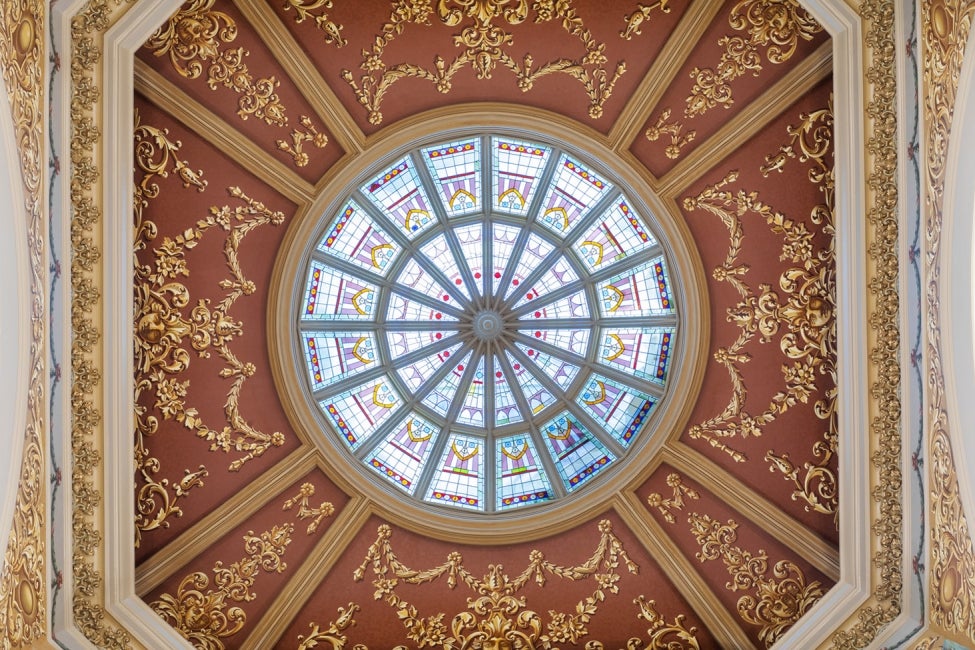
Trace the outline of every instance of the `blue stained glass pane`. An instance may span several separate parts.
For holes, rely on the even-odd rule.
[[[397,373],[406,385],[415,393],[444,363],[450,363],[453,356],[462,344],[458,343],[449,348],[432,354],[404,367],[397,369]]]
[[[565,412],[548,422],[542,429],[547,445],[567,490],[573,491],[597,473],[611,464],[616,458],[592,434],[569,414]]]
[[[550,483],[540,462],[532,440],[526,433],[502,438],[496,441],[496,491],[497,499],[496,508],[500,510],[510,509],[550,500],[553,496]]]
[[[395,485],[409,494],[414,494],[417,487],[417,481],[441,429],[413,412],[397,425],[367,457],[366,464]]]
[[[479,437],[456,434],[451,435],[425,498],[429,502],[443,504],[467,509],[484,510],[484,441]]]
[[[439,192],[447,215],[451,217],[471,213],[481,208],[480,142],[476,139],[469,139],[450,143],[421,150],[422,154]]]
[[[428,321],[432,324],[458,320],[456,318],[426,305],[394,293],[390,297],[389,307],[387,311],[387,320],[393,322],[414,321]]]
[[[492,162],[492,179],[495,208],[499,211],[523,216],[527,214],[538,185],[539,178],[551,152],[550,148],[528,143],[504,139],[492,138],[492,145],[494,154]]]
[[[377,358],[374,335],[370,333],[354,332],[309,332],[303,336],[305,360],[314,391],[351,376],[376,364]]]
[[[484,386],[485,376],[484,359],[482,358],[478,363],[469,385],[461,392],[462,404],[456,418],[457,423],[481,427],[484,426],[484,404],[485,390]]]
[[[421,247],[421,252],[436,265],[439,270],[445,275],[451,287],[459,291],[470,299],[471,295],[460,272],[458,263],[448,244],[445,236],[441,234]],[[448,299],[444,302],[449,302],[454,299]]]
[[[536,364],[540,372],[549,377],[563,390],[567,390],[569,386],[580,370],[579,366],[573,364],[549,354],[541,352],[531,347],[521,343],[517,343],[518,348],[526,354],[530,360]]]
[[[598,177],[586,168],[563,154],[558,163],[556,175],[543,201],[539,216],[539,222],[557,234],[563,235],[570,231],[578,221],[582,219],[612,186]]]
[[[618,316],[622,317],[667,315],[674,313],[674,305],[670,295],[668,276],[664,262],[662,257],[639,266],[599,283],[598,288],[600,295],[600,311],[605,316]]]
[[[635,389],[597,374],[592,374],[576,400],[622,444],[626,447],[640,431],[652,412],[656,404],[656,399]]]
[[[523,421],[523,417],[518,406],[510,384],[506,375],[501,369],[500,364],[495,360],[495,376],[494,380],[495,388],[495,401],[494,405],[495,421],[495,425],[500,426]]]
[[[354,450],[365,440],[394,412],[401,401],[398,394],[386,376],[363,384],[345,392],[320,402],[320,407],[344,440]]]
[[[384,276],[386,275],[392,262],[402,249],[370,216],[365,213],[354,202],[350,202],[339,214],[326,231],[326,235],[319,244],[318,250]]]
[[[376,302],[378,298],[378,288],[373,284],[350,275],[335,270],[316,262],[312,262],[306,287],[303,318],[321,320],[351,320],[372,321]]]
[[[361,188],[362,193],[373,203],[403,232],[411,238],[436,222],[430,207],[430,202],[413,166],[412,160],[407,156],[370,182]]]
[[[529,287],[524,296],[515,304],[515,309],[530,302],[541,303],[549,293],[579,279],[567,259],[563,256],[550,266],[543,276],[542,276]]]
[[[666,379],[674,332],[673,328],[662,328],[651,328],[605,329],[601,334],[601,344],[597,356],[600,363],[635,376],[663,385]]]
[[[637,252],[649,248],[657,243],[653,235],[644,225],[642,220],[625,201],[619,200],[612,205],[588,231],[576,241],[574,245],[580,259],[592,270],[607,267]]]
[[[520,252],[517,266],[505,294],[506,299],[514,291],[521,287],[526,277],[539,267],[548,255],[554,250],[554,246],[536,234],[531,234],[526,241],[525,246]]]
[[[503,224],[493,224],[493,232],[492,251],[493,255],[492,280],[492,290],[494,294],[499,294],[499,287],[510,259],[513,253],[517,239],[521,232],[520,228]]]
[[[578,318],[585,318],[589,316],[588,302],[584,290],[580,290],[575,293],[548,304],[542,304],[544,299],[537,301],[541,304],[534,305],[534,310],[529,311],[520,317],[521,321],[534,320]]]
[[[422,403],[429,407],[442,416],[446,416],[451,404],[457,395],[471,353],[467,353],[460,362],[456,363],[436,387],[422,399]]]
[[[590,329],[539,329],[524,330],[525,334],[539,341],[544,342],[581,357],[585,357],[590,335]]]

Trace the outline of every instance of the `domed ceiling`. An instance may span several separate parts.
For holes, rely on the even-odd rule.
[[[271,3],[190,0],[139,49],[135,66],[136,588],[146,603],[196,647],[737,648],[772,646],[839,578],[831,40],[813,16],[791,0],[611,0],[289,0]],[[474,151],[467,163],[429,161]],[[458,194],[460,174],[479,179]]]

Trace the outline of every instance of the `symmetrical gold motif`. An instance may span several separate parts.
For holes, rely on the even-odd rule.
[[[962,634],[975,641],[975,557],[970,534],[971,528],[959,494],[959,482],[950,440],[941,337],[942,245],[943,212],[947,156],[962,63],[975,9],[975,3],[963,0],[929,1],[921,2],[923,49],[924,105],[926,152],[925,196],[928,209],[925,226],[927,284],[925,294],[929,317],[926,323],[927,386],[929,390],[927,420],[929,424],[931,523],[931,570],[930,608],[932,621],[950,632]]]
[[[156,480],[155,476],[161,469],[160,461],[151,454],[146,443],[146,437],[155,434],[158,429],[158,419],[153,415],[147,415],[145,408],[138,405],[139,396],[143,391],[152,389],[152,382],[144,377],[136,381],[135,396],[137,425],[134,453],[134,460],[142,482],[136,497],[136,548],[140,547],[142,532],[169,526],[168,518],[182,516],[182,510],[178,503],[194,487],[201,486],[208,473],[203,464],[196,471],[184,470],[184,476],[170,488],[170,479]],[[195,171],[184,161],[175,156],[182,145],[169,139],[168,131],[141,124],[140,116],[136,111],[134,136],[136,165],[144,176],[136,185],[134,195],[134,213],[137,232],[135,240],[136,252],[145,246],[145,241],[155,236],[155,224],[142,218],[143,209],[160,193],[155,178],[167,178],[171,169],[180,179],[184,187],[194,186],[202,193],[208,184],[202,177],[202,171]]]
[[[332,22],[323,10],[316,15],[313,11],[333,8],[332,0],[285,0],[284,10],[294,9],[296,13],[295,22],[300,23],[309,18],[313,19],[319,30],[323,32],[325,43],[334,44],[339,47],[346,45],[347,41],[341,36],[342,25]]]
[[[645,22],[649,21],[654,10],[657,9],[664,13],[670,13],[671,9],[669,5],[669,0],[656,0],[655,2],[646,5],[639,3],[636,9],[631,14],[623,16],[627,26],[620,33],[620,37],[626,40],[630,40],[635,35],[642,35],[641,28]]]
[[[231,350],[230,343],[243,332],[243,325],[229,314],[239,297],[252,295],[258,287],[243,274],[238,253],[240,244],[249,233],[264,225],[281,225],[285,218],[283,212],[269,210],[264,204],[247,196],[237,187],[229,187],[228,193],[244,205],[211,207],[209,215],[174,237],[164,237],[161,245],[154,249],[154,264],[138,264],[135,270],[135,316],[137,391],[153,391],[156,399],[154,406],[165,419],[176,421],[211,443],[210,450],[245,452],[230,464],[230,471],[237,471],[248,461],[263,454],[270,446],[281,446],[285,439],[281,432],[266,434],[251,426],[240,412],[240,394],[245,381],[257,371],[253,363],[241,361]],[[225,363],[218,375],[231,380],[224,408],[227,423],[217,429],[210,428],[202,421],[196,408],[188,407],[185,400],[190,382],[176,379],[189,368],[191,356],[188,346],[200,357],[209,357],[215,352]],[[223,249],[230,276],[218,283],[225,296],[214,306],[209,299],[200,299],[191,307],[190,291],[177,279],[190,273],[186,256],[212,228],[223,230],[226,235]],[[155,224],[142,218],[141,210],[136,210],[136,250],[148,250],[159,232]],[[138,413],[137,426],[141,435],[153,435],[158,424],[155,418]]]
[[[733,519],[723,524],[707,515],[691,513],[687,521],[702,550],[695,555],[702,562],[721,559],[732,578],[725,587],[732,591],[748,590],[752,593],[741,596],[737,603],[738,613],[746,623],[760,627],[758,637],[770,648],[824,593],[818,580],[807,584],[804,574],[793,562],[784,559],[775,564],[769,577],[768,555],[761,550],[755,555],[735,545],[738,525]]]
[[[701,208],[719,217],[729,231],[730,247],[724,263],[712,272],[715,279],[730,283],[743,299],[728,311],[727,320],[739,326],[740,333],[731,346],[719,348],[713,357],[728,371],[732,384],[732,395],[722,413],[690,428],[691,438],[704,439],[739,462],[746,462],[745,454],[724,442],[731,437],[761,436],[763,428],[789,409],[808,402],[816,391],[816,375],[829,377],[830,385],[811,410],[827,424],[823,440],[814,444],[813,455],[819,460],[803,464],[804,476],[788,455],[769,450],[765,458],[772,472],[778,470],[796,485],[792,498],[805,500],[806,509],[836,516],[838,501],[836,474],[831,467],[837,450],[836,377],[835,265],[833,211],[834,180],[831,162],[832,106],[800,116],[801,125],[789,128],[790,141],[776,154],[767,156],[762,170],[765,175],[782,168],[792,158],[810,164],[807,177],[823,194],[824,201],[813,208],[808,220],[827,236],[827,244],[815,251],[813,234],[804,222],[786,217],[759,200],[758,193],[725,189],[738,178],[735,171],[694,198],[685,198],[684,207],[690,211]],[[763,218],[773,232],[784,237],[780,258],[796,264],[780,274],[778,283],[784,297],[764,283],[755,291],[744,282],[749,266],[737,262],[745,235],[741,218],[750,212]],[[760,343],[768,343],[781,329],[785,329],[778,347],[791,364],[782,366],[784,389],[776,393],[763,413],[752,415],[747,409],[747,391],[740,366],[752,359],[745,348],[758,334]]]
[[[670,523],[674,523],[675,519],[671,509],[682,510],[685,504],[684,499],[685,496],[695,500],[699,499],[699,495],[697,491],[683,484],[683,481],[680,475],[676,473],[672,473],[667,476],[666,482],[668,486],[673,489],[673,497],[665,499],[661,494],[655,492],[648,495],[647,500],[649,506],[658,508],[663,518]]]
[[[338,607],[339,615],[336,621],[330,623],[324,630],[316,623],[309,623],[311,630],[308,636],[299,635],[298,639],[299,643],[298,650],[308,650],[328,643],[329,650],[341,650],[345,647],[346,637],[341,632],[356,624],[352,616],[360,609],[358,605],[351,603],[346,608]],[[366,650],[360,645],[356,645],[354,650]]]
[[[183,7],[152,35],[145,44],[157,57],[168,55],[175,70],[183,77],[193,80],[202,76],[206,62],[207,84],[212,90],[222,86],[239,94],[237,115],[244,121],[252,115],[271,126],[286,127],[288,120],[276,91],[280,82],[273,76],[255,79],[243,60],[250,53],[243,48],[221,49],[221,44],[228,44],[237,39],[237,25],[228,14],[213,9],[214,0],[186,0]],[[300,120],[303,128],[291,130],[291,142],[276,140],[277,147],[291,156],[295,165],[299,167],[307,166],[309,160],[308,155],[300,150],[303,142],[311,142],[320,149],[326,146],[327,138],[314,127],[309,117],[303,115]],[[286,8],[294,8],[298,15],[295,21],[300,22],[311,16],[311,10],[331,7],[331,0],[286,0]],[[327,43],[341,30],[322,14],[315,19],[326,34]]]
[[[536,79],[551,74],[565,74],[581,83],[590,101],[589,114],[593,119],[601,118],[604,103],[608,100],[618,79],[626,70],[625,62],[619,62],[612,76],[606,69],[605,44],[596,41],[572,6],[572,0],[532,0],[530,9],[528,0],[438,0],[435,12],[442,24],[453,28],[469,20],[460,33],[453,36],[454,45],[464,50],[449,63],[440,54],[435,57],[432,69],[413,63],[387,64],[383,59],[387,47],[410,23],[425,25],[434,9],[431,0],[394,0],[389,20],[383,25],[370,50],[364,50],[360,67],[364,73],[356,82],[351,71],[345,69],[341,75],[354,91],[359,102],[368,112],[369,123],[377,125],[383,121],[381,106],[385,95],[394,83],[404,78],[423,79],[434,83],[439,93],[450,93],[453,75],[470,65],[478,79],[490,79],[494,70],[499,64],[515,74],[519,89],[530,92]],[[494,21],[501,19],[509,25],[517,25],[526,21],[532,11],[535,15],[534,22],[539,23],[559,19],[564,31],[583,45],[585,53],[577,59],[559,58],[536,67],[532,54],[526,54],[520,63],[504,49],[513,43],[513,36]]]
[[[465,568],[460,552],[451,552],[442,565],[423,571],[410,569],[397,558],[390,544],[392,532],[388,525],[380,525],[377,539],[369,549],[365,559],[353,576],[357,582],[364,578],[367,565],[372,564],[376,600],[383,599],[395,610],[407,633],[407,638],[422,647],[465,648],[528,648],[549,649],[560,643],[577,643],[588,634],[588,624],[607,594],[618,594],[619,566],[621,560],[632,574],[639,569],[628,557],[619,539],[614,535],[609,520],[599,523],[601,541],[593,554],[585,563],[571,567],[563,567],[546,561],[542,552],[533,549],[527,568],[513,579],[504,573],[502,565],[490,565],[488,574],[479,580]],[[544,631],[541,616],[528,608],[526,599],[517,595],[531,579],[540,587],[546,583],[546,574],[570,580],[593,579],[597,585],[591,595],[579,601],[573,613],[549,611],[550,620]],[[447,587],[454,590],[459,580],[478,596],[468,599],[468,610],[457,613],[451,620],[449,631],[444,621],[444,612],[422,618],[416,608],[395,592],[401,582],[417,585],[434,581],[447,574]]]
[[[313,518],[307,527],[307,533],[312,534],[316,531],[322,520],[326,517],[331,516],[334,512],[334,505],[328,502],[323,502],[316,508],[309,507],[309,497],[313,496],[316,488],[310,483],[304,483],[300,488],[299,495],[287,500],[283,506],[283,510],[288,510],[299,504],[298,519],[303,520],[309,518]]]
[[[690,130],[683,134],[683,124],[677,121],[668,122],[671,115],[671,109],[667,108],[661,113],[656,123],[648,127],[644,135],[650,141],[656,141],[663,136],[670,136],[670,144],[666,146],[664,153],[669,159],[678,159],[680,151],[696,137],[696,131]]]
[[[28,259],[30,299],[30,343],[26,395],[19,397],[26,400],[26,429],[13,435],[24,435],[18,486],[9,538],[3,556],[0,577],[0,637],[15,648],[42,642],[47,627],[46,536],[45,448],[43,443],[46,426],[45,352],[47,316],[44,255],[44,227],[42,209],[42,163],[44,112],[44,87],[42,82],[45,50],[43,38],[46,22],[46,3],[36,2],[4,3],[0,10],[0,63],[7,93],[0,110],[9,110],[13,125],[25,203],[16,207],[14,218],[26,222],[27,241],[17,243],[25,246]]]

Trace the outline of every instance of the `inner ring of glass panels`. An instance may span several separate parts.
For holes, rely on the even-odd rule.
[[[503,512],[555,502],[584,490],[651,433],[646,426],[664,395],[679,324],[668,263],[661,243],[624,193],[597,170],[550,144],[479,135],[412,150],[352,193],[328,223],[308,262],[298,330],[309,387],[333,435],[379,481],[417,501],[470,511]]]

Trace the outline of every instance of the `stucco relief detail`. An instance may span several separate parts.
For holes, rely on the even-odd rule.
[[[30,347],[28,355],[29,377],[26,392],[26,425],[19,480],[13,520],[0,574],[0,634],[11,646],[20,647],[42,640],[47,628],[47,589],[46,538],[47,534],[45,478],[46,474],[44,436],[46,425],[45,353],[46,317],[43,214],[41,209],[44,88],[42,84],[46,6],[43,2],[5,3],[0,9],[0,60],[8,101],[3,103],[0,110],[10,110],[17,145],[25,203],[18,207],[14,218],[26,220],[30,299]]]
[[[950,439],[941,340],[941,240],[947,156],[962,63],[975,9],[975,3],[958,0],[936,0],[921,2],[921,23],[926,153],[925,177],[927,285],[924,292],[928,310],[926,345],[929,398],[927,411],[930,469],[929,478],[932,519],[930,613],[932,622],[956,634],[961,634],[975,642],[975,551],[972,546],[970,523],[963,509]]]

